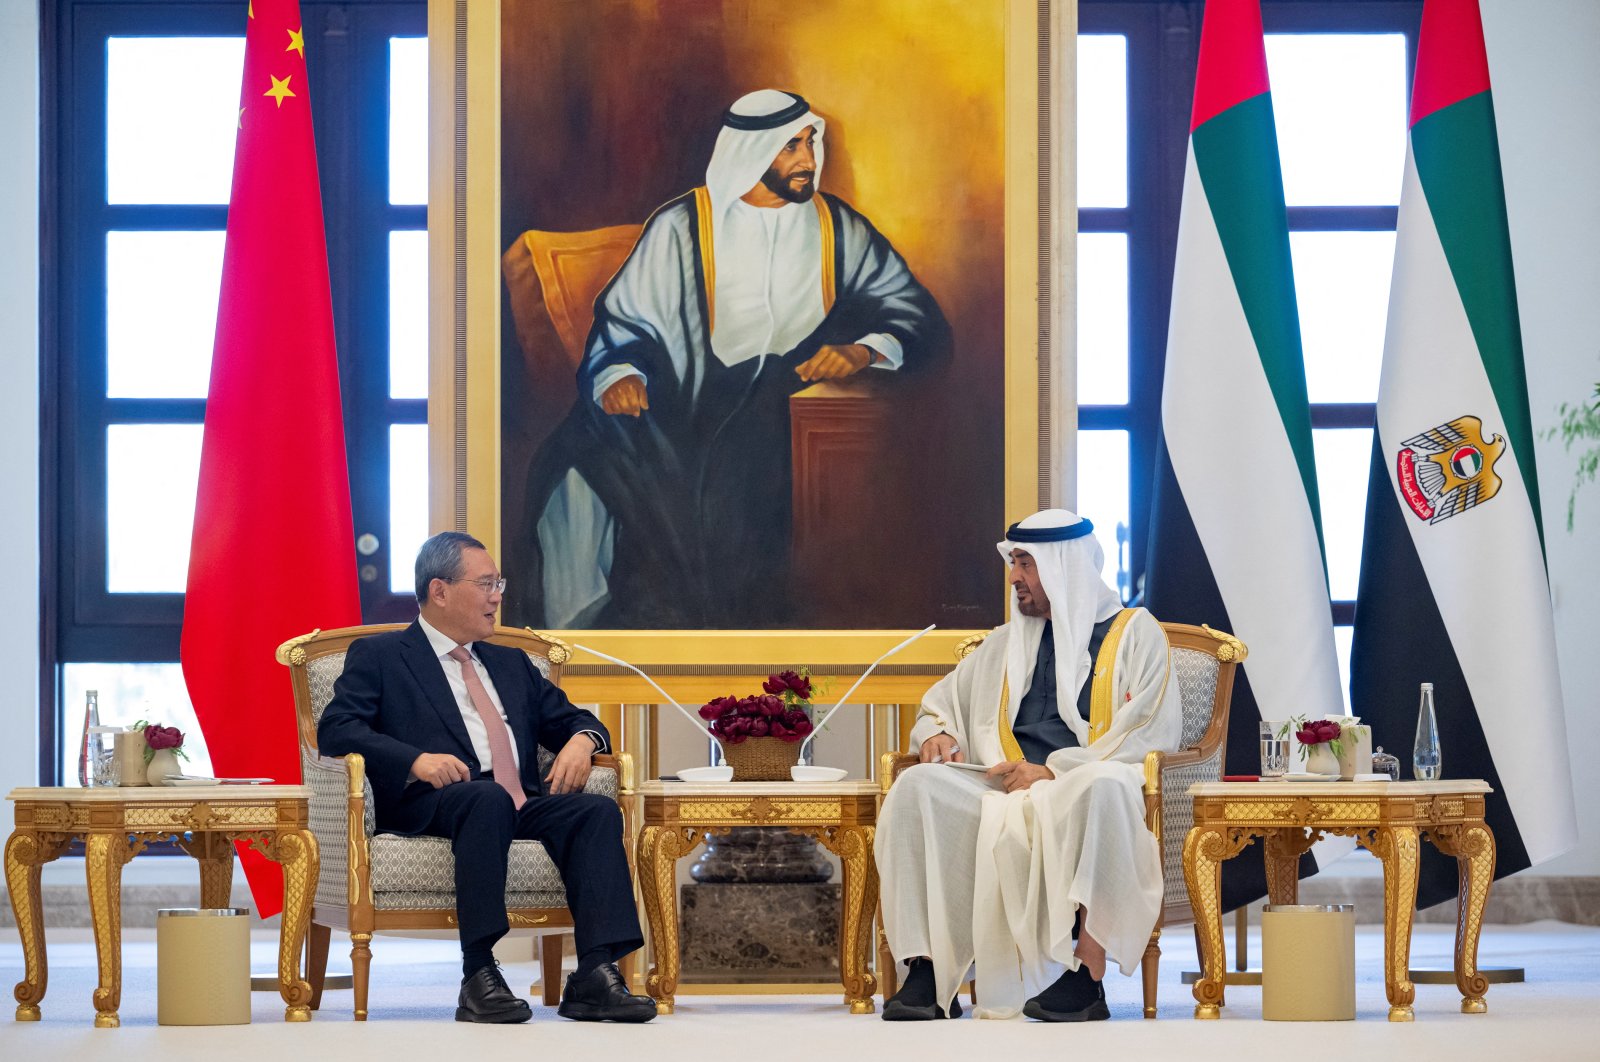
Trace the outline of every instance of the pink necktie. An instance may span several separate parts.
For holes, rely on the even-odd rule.
[[[459,646],[446,655],[459,662],[472,706],[482,720],[486,729],[495,781],[509,792],[516,808],[520,809],[526,800],[513,753],[510,735],[499,712],[495,707],[474,666],[469,652],[465,647]]]

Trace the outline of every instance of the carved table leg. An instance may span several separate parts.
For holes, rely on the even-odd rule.
[[[825,846],[841,859],[843,878],[843,897],[840,928],[840,969],[851,1014],[872,1014],[875,1008],[872,998],[876,990],[876,978],[867,966],[872,934],[872,923],[878,900],[878,882],[873,855],[875,828],[871,826],[841,826],[837,830],[826,828],[814,831]]]
[[[1228,842],[1220,828],[1197,826],[1186,837],[1183,852],[1184,874],[1195,916],[1195,932],[1200,945],[1201,976],[1194,985],[1193,994],[1196,1000],[1195,1017],[1201,1020],[1219,1019],[1224,986],[1225,946],[1221,922],[1220,863],[1234,853],[1226,853]]]
[[[1430,831],[1430,836],[1439,851],[1457,857],[1459,878],[1458,909],[1455,961],[1456,982],[1462,994],[1461,1013],[1485,1013],[1487,1009],[1485,998],[1488,982],[1476,969],[1477,949],[1484,911],[1492,883],[1496,851],[1492,833],[1480,822]]]
[[[677,826],[645,826],[640,835],[637,864],[654,951],[654,963],[646,979],[646,992],[656,1000],[657,1014],[673,1014],[675,1007],[675,997],[680,965],[679,919],[677,906],[675,866],[677,859],[693,850],[700,844],[701,832],[698,828]]]
[[[1273,830],[1267,833],[1264,842],[1265,867],[1270,903],[1276,905],[1294,905],[1298,898],[1299,859],[1321,837],[1320,833],[1290,827]]]
[[[1392,1023],[1414,1021],[1414,985],[1409,978],[1409,950],[1412,924],[1415,908],[1419,868],[1419,832],[1414,827],[1392,826],[1375,829],[1369,836],[1358,836],[1358,841],[1382,861],[1385,890],[1385,956],[1386,990],[1390,1004],[1389,1019]]]
[[[289,1022],[311,1021],[311,986],[301,976],[300,965],[320,863],[316,839],[309,830],[281,832],[269,849],[282,868],[284,883],[284,902],[280,925],[279,972],[280,993],[286,1005],[285,1020]]]
[[[49,844],[36,833],[17,831],[10,836],[5,848],[5,874],[11,905],[23,948],[25,970],[24,979],[15,985],[14,994],[17,1004],[15,1015],[16,1021],[40,1021],[41,1015],[39,1004],[45,994],[48,973],[46,956],[41,891],[41,865],[55,859],[66,843],[65,838]]]
[[[97,950],[99,983],[92,996],[96,1012],[94,1024],[98,1028],[120,1027],[119,1010],[121,984],[120,939],[121,900],[120,895],[121,873],[128,854],[128,841],[124,835],[90,834],[86,840],[86,883]]]
[[[212,909],[228,908],[231,904],[231,892],[234,864],[233,844],[224,835],[208,834],[203,837],[203,848],[199,848],[198,855],[201,883],[201,907]]]

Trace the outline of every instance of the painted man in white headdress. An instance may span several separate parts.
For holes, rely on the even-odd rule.
[[[922,761],[899,776],[884,802],[876,839],[885,931],[892,955],[909,966],[903,987],[883,1008],[886,1020],[921,1020],[960,1016],[957,989],[976,962],[981,1017],[1010,1018],[1020,1013],[1045,1021],[1101,1020],[1109,1016],[1101,981],[1109,960],[1129,975],[1137,967],[1159,913],[1163,878],[1157,844],[1144,822],[1142,760],[1147,751],[1175,749],[1181,731],[1181,705],[1164,632],[1147,610],[1125,608],[1100,578],[1102,556],[1087,519],[1053,508],[1014,524],[998,547],[1011,569],[1011,617],[926,694],[910,737]],[[985,774],[953,767],[952,763],[988,766]]]
[[[540,571],[525,575],[518,605],[533,621],[554,627],[720,627],[782,625],[791,520],[789,396],[812,383],[866,372],[899,373],[927,366],[948,352],[949,327],[936,302],[873,224],[840,199],[817,191],[823,169],[825,121],[797,94],[763,89],[740,98],[725,114],[704,184],[656,210],[623,267],[598,297],[573,411],[534,462],[528,489]]]

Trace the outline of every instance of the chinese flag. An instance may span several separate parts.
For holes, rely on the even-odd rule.
[[[298,634],[361,622],[325,238],[298,0],[251,0],[218,318],[206,411],[180,656],[189,692],[219,777],[270,777],[279,783],[299,784],[301,775],[289,673],[273,657],[278,644]],[[282,907],[281,874],[255,851],[240,852],[259,914],[276,915]]]

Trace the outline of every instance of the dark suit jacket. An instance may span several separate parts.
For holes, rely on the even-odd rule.
[[[351,643],[332,698],[318,725],[319,751],[326,756],[362,753],[374,793],[378,828],[388,832],[417,834],[432,820],[439,791],[424,781],[406,782],[414,761],[423,753],[450,753],[461,759],[477,778],[484,775],[441,664],[421,627],[415,621],[404,630],[371,636]],[[506,713],[509,729],[517,748],[523,785],[529,794],[543,793],[537,746],[558,752],[572,736],[588,730],[610,737],[596,716],[573,707],[565,694],[542,676],[521,649],[479,642],[472,646],[490,675]]]

